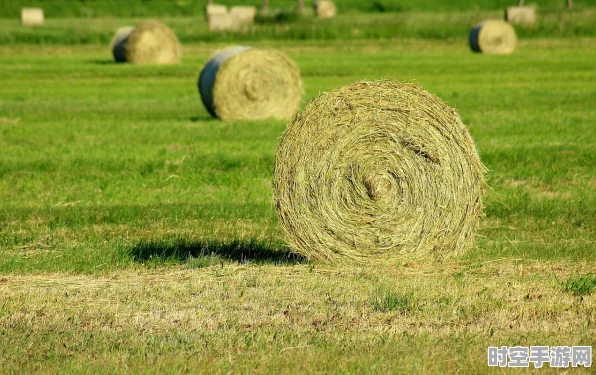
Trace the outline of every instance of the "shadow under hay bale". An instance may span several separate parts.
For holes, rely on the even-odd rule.
[[[308,258],[333,262],[380,263],[397,263],[405,261],[437,261],[461,255],[473,246],[475,233],[483,210],[482,199],[485,188],[484,169],[469,132],[453,109],[415,84],[385,80],[372,82],[360,81],[319,96],[300,112],[289,124],[277,151],[274,174],[274,199],[278,216],[289,243],[294,250]]]
[[[21,11],[21,24],[24,26],[43,26],[45,20],[44,15],[43,9],[39,8],[22,8]]]
[[[488,54],[509,54],[514,51],[517,43],[517,38],[514,28],[506,22],[501,20],[487,20],[475,26],[470,33],[469,38],[469,44],[471,49],[475,52],[480,52]]]
[[[135,64],[154,64],[158,65],[175,64],[179,62],[182,54],[181,46],[176,36],[168,27],[157,21],[148,21],[142,23],[135,27],[126,27],[120,28],[116,33],[111,43],[113,58],[118,62],[129,62]]]
[[[198,87],[203,103],[211,115],[226,120],[279,118],[277,119],[288,119],[296,112],[303,92],[303,88],[299,70],[292,60],[280,52],[274,50],[260,49],[254,49],[247,47],[237,46],[224,49],[215,53],[203,68],[199,76]]]
[[[279,250],[266,243],[255,241],[244,241],[238,240],[227,242],[209,240],[207,241],[193,242],[182,240],[174,242],[141,242],[130,249],[129,254],[134,260],[143,263],[149,261],[166,262],[170,261],[179,262],[187,262],[195,258],[219,258],[223,260],[241,263],[288,264],[304,263],[308,261],[304,258],[287,250]]]

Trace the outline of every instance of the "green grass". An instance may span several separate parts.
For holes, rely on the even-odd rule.
[[[187,44],[182,65],[160,67],[113,64],[106,46],[51,46],[15,45],[0,47],[0,305],[0,370],[7,372],[247,372],[298,373],[322,371],[338,373],[485,373],[487,345],[595,345],[596,295],[585,291],[594,278],[568,282],[568,292],[556,281],[592,273],[596,266],[596,155],[594,62],[596,58],[596,38],[522,40],[515,55],[489,56],[470,53],[464,37],[441,41],[404,39],[327,42],[259,42],[255,45],[279,48],[293,58],[300,67],[306,88],[304,103],[323,92],[359,79],[392,78],[417,82],[456,108],[469,128],[490,173],[485,215],[475,248],[463,258],[442,266],[407,264],[393,269],[349,268],[308,262],[286,249],[272,203],[272,173],[276,146],[286,125],[283,121],[223,122],[209,118],[198,97],[195,80],[205,59],[222,44]]]

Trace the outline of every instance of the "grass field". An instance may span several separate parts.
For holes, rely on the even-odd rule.
[[[208,56],[222,44],[186,44],[183,65],[162,67],[114,64],[105,45],[47,46],[14,44],[0,47],[0,350],[0,372],[137,372],[291,373],[314,372],[351,373],[486,373],[486,346],[596,345],[596,134],[593,123],[596,118],[596,38],[522,40],[515,55],[489,56],[470,53],[463,37],[440,41],[407,39],[346,41],[256,42],[251,45],[277,47],[291,56],[301,69],[306,88],[305,103],[320,93],[359,79],[391,78],[415,81],[456,108],[471,131],[486,166],[491,189],[486,198],[486,214],[474,249],[465,257],[441,266],[409,263],[396,268],[341,268],[305,260],[285,248],[272,203],[272,173],[276,146],[286,125],[283,121],[223,122],[209,118],[196,91],[196,76]],[[539,373],[555,372],[547,367]]]

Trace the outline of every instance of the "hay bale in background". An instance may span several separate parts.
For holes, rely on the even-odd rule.
[[[44,23],[44,16],[43,9],[39,8],[21,8],[21,21],[22,25],[27,26],[42,26]]]
[[[254,49],[247,47],[237,46],[224,49],[215,53],[203,68],[199,76],[198,87],[203,103],[211,115],[223,119],[256,119],[273,118],[286,119],[294,115],[300,102],[303,89],[299,69],[292,60],[280,52],[274,50]]]
[[[484,177],[485,169],[480,160],[471,136],[455,111],[439,99],[414,84],[385,80],[372,82],[360,81],[319,96],[298,114],[289,125],[277,150],[274,174],[274,199],[278,216],[291,247],[308,258],[339,262],[380,263],[417,259],[424,260],[439,260],[461,254],[473,246],[475,231],[482,213],[482,197],[485,187]]]
[[[318,0],[313,6],[315,11],[315,15],[319,18],[323,19],[330,18],[334,18],[337,12],[337,8],[335,4],[331,1],[327,0]]]
[[[242,28],[248,26],[250,26],[254,24],[255,17],[257,13],[257,8],[253,6],[235,6],[230,8],[230,14],[232,17],[233,21],[237,28]]]
[[[501,20],[488,20],[476,25],[472,30],[469,36],[469,41],[470,47],[473,51],[491,54],[509,54],[513,52],[516,46],[517,40],[514,28],[506,22]]]
[[[224,14],[228,14],[228,10],[226,6],[224,5],[215,5],[211,4],[206,6],[205,11],[206,20],[209,22],[212,15]]]
[[[181,46],[176,36],[168,27],[157,21],[149,21],[142,23],[130,30],[130,28],[121,28],[116,34],[112,42],[112,51],[116,61],[125,61],[137,64],[174,64],[179,62],[182,54]]]
[[[524,26],[534,26],[536,22],[536,9],[533,7],[507,7],[505,11],[505,20],[512,24]]]
[[[126,62],[126,53],[125,46],[128,39],[130,35],[134,30],[135,28],[131,26],[126,26],[118,29],[111,43],[111,48],[114,58],[116,62]]]
[[[226,13],[224,14],[212,14],[209,18],[208,25],[209,31],[214,32],[224,31],[228,31],[233,30],[235,26],[234,21],[230,13]]]

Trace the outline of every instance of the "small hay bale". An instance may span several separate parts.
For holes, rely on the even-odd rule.
[[[505,20],[510,23],[515,25],[528,26],[534,26],[536,22],[536,9],[533,7],[507,7],[505,11]]]
[[[383,263],[416,260],[440,260],[460,255],[473,246],[474,234],[482,214],[482,198],[485,188],[484,169],[468,130],[452,108],[415,84],[385,80],[373,82],[361,81],[319,96],[300,112],[290,123],[277,150],[274,173],[274,200],[277,213],[289,243],[294,250],[308,258],[334,262]]]
[[[313,6],[315,13],[316,17],[323,19],[332,18],[336,17],[337,9],[336,4],[331,1],[327,0],[318,0]]]
[[[254,23],[255,17],[257,13],[257,8],[253,6],[235,6],[230,8],[230,14],[232,17],[233,21],[237,26],[237,28],[241,28],[253,25]]]
[[[209,18],[208,23],[209,31],[214,32],[227,31],[234,30],[236,25],[235,26],[234,21],[232,15],[228,13],[223,14],[212,14]]]
[[[300,102],[303,90],[299,69],[290,58],[278,51],[265,49],[254,49],[247,47],[237,46],[224,49],[217,52],[212,56],[203,68],[199,76],[198,85],[200,95],[205,106],[211,115],[226,120],[278,118],[287,119],[294,115]]]
[[[516,46],[517,40],[514,28],[506,22],[501,20],[488,20],[476,25],[472,30],[469,36],[469,41],[470,47],[473,51],[491,54],[509,54],[513,52]]]
[[[209,22],[211,16],[217,14],[228,14],[228,10],[226,6],[224,5],[215,5],[211,4],[213,5],[207,5],[205,9],[205,16],[207,21]]]
[[[116,62],[126,62],[126,53],[125,46],[128,39],[130,35],[134,30],[135,28],[131,26],[126,26],[118,29],[111,43],[111,48],[114,58]]]
[[[21,22],[23,26],[42,26],[44,23],[44,14],[43,9],[39,8],[21,8]]]
[[[182,54],[181,46],[176,36],[168,27],[157,21],[148,21],[142,23],[130,30],[130,28],[121,28],[116,34],[112,42],[112,51],[116,61],[125,61],[136,64],[154,64],[161,65],[178,63]]]

